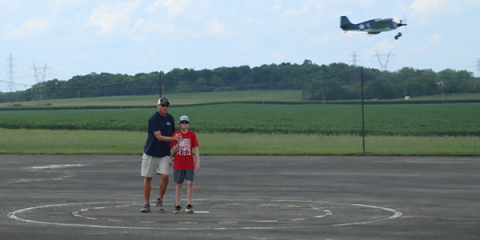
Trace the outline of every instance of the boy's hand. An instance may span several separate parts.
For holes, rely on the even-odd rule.
[[[197,163],[195,167],[196,171],[199,171],[200,169],[200,163]]]

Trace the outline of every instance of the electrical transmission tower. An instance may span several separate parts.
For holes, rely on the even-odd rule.
[[[44,68],[40,70],[39,71],[36,67],[34,62],[33,64],[33,68],[31,70],[32,73],[32,70],[35,77],[36,83],[33,89],[33,101],[38,100],[38,105],[42,105],[42,99],[46,99],[46,93],[44,84],[46,75],[47,74],[47,70],[51,70],[47,67],[47,63],[46,63]]]
[[[358,56],[355,51],[354,50],[352,56],[351,54],[352,60],[348,61],[351,62],[353,62],[351,63],[355,66],[357,66],[357,62],[362,62],[356,58],[358,57],[356,56]]]
[[[395,57],[394,56],[393,53],[392,55],[390,50],[388,54],[378,54],[376,51],[376,55],[373,55],[372,58],[376,56],[379,62],[381,70],[383,71],[387,71],[388,63],[391,56]]]
[[[16,91],[15,80],[14,81],[15,72],[12,70],[17,67],[13,64],[14,60],[14,59],[10,53],[9,59],[8,57],[7,62],[6,68],[8,68],[7,76],[8,88],[9,92],[13,92]]]

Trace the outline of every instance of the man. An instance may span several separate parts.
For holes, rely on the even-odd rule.
[[[144,192],[145,204],[141,211],[145,213],[150,212],[150,206],[149,202],[151,190],[152,177],[156,174],[161,176],[159,196],[156,204],[158,211],[164,211],[163,201],[163,197],[166,191],[168,184],[168,176],[172,173],[170,157],[170,142],[175,140],[180,142],[181,138],[181,134],[173,136],[172,135],[175,131],[174,117],[168,113],[170,103],[167,98],[162,97],[158,100],[157,105],[158,111],[151,115],[148,124],[148,136],[146,141],[142,158],[141,174],[144,178]]]

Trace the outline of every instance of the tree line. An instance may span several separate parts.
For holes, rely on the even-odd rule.
[[[305,60],[302,64],[295,64],[287,63],[264,65],[256,67],[243,66],[235,67],[220,67],[212,70],[206,69],[200,70],[175,68],[166,73],[161,72],[139,73],[134,75],[103,73],[92,73],[87,75],[75,76],[68,80],[53,79],[37,84],[26,90],[12,93],[0,93],[0,102],[27,101],[35,100],[40,97],[44,99],[53,99],[129,95],[153,95],[159,93],[160,77],[163,93],[175,93],[254,90],[302,90],[302,99],[307,100],[327,100],[360,99],[361,95],[361,76],[359,67],[342,63],[332,63],[328,65],[318,65],[309,60]],[[480,83],[479,78],[475,78],[471,71],[446,69],[438,72],[428,69],[418,70],[407,66],[397,71],[382,71],[372,68],[363,68],[364,90],[364,98],[369,99],[393,99],[408,96],[415,97],[425,95],[461,93],[480,93]]]

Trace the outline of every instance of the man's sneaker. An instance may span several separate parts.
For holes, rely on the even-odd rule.
[[[179,212],[180,214],[181,207],[182,206],[178,205],[175,207],[174,213],[178,214]]]
[[[146,204],[145,204],[143,208],[141,210],[142,214],[143,213],[151,212],[150,208],[150,204],[148,203]]]
[[[194,213],[193,206],[190,204],[189,203],[186,207],[185,211],[189,213]]]
[[[156,206],[159,211],[164,211],[163,200],[157,199]]]

